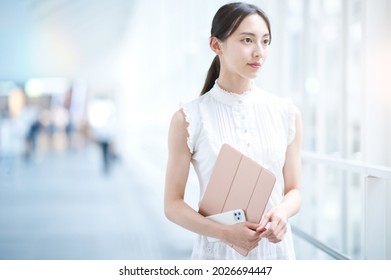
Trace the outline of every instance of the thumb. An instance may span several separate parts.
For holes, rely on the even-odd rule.
[[[268,222],[270,222],[270,219],[271,215],[272,214],[268,213],[264,216],[263,217],[260,223],[257,228],[258,232],[259,231],[265,228]]]
[[[246,226],[250,229],[255,231],[255,229],[256,231],[258,227],[259,229],[259,224],[250,222],[246,222]]]

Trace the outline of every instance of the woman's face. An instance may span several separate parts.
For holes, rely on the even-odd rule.
[[[254,79],[259,72],[267,56],[270,36],[266,23],[262,17],[256,14],[245,17],[239,26],[225,41],[221,43],[221,55],[220,53],[221,70],[220,74],[227,75],[234,79],[240,78],[249,79]]]

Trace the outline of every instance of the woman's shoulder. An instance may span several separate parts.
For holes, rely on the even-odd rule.
[[[200,110],[200,108],[201,104],[208,103],[210,99],[210,97],[209,92],[205,94],[197,97],[189,101],[183,103],[180,107],[179,112],[181,112],[177,114],[182,114],[182,118],[184,117],[189,123],[192,122],[199,120]]]
[[[186,102],[181,105],[181,109],[185,111],[186,114],[186,111],[198,111],[201,104],[205,104],[210,102],[210,94],[208,93],[205,94],[197,97],[191,100]]]
[[[194,99],[184,103],[180,107],[180,108],[174,115],[175,121],[179,123],[182,127],[186,126],[188,135],[187,142],[190,152],[193,153],[195,148],[196,141],[201,129],[200,105],[205,102],[209,99],[209,94],[205,94]]]
[[[208,92],[204,94],[196,97],[190,100],[185,102],[184,105],[187,105],[194,106],[194,105],[202,103],[207,102],[209,101],[211,96],[210,92]]]

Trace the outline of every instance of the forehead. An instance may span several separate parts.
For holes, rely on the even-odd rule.
[[[243,20],[233,34],[250,33],[252,33],[256,35],[261,37],[267,34],[269,34],[269,31],[267,25],[265,21],[261,16],[257,14],[246,16]]]

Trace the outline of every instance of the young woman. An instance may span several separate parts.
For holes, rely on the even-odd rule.
[[[291,230],[287,219],[298,212],[301,203],[300,190],[300,172],[301,120],[299,112],[293,104],[256,87],[252,80],[258,75],[267,56],[271,38],[271,32],[269,20],[263,11],[254,5],[242,3],[232,3],[223,6],[218,10],[213,20],[209,45],[216,56],[209,70],[205,84],[200,97],[186,104],[172,116],[168,139],[168,148],[169,152],[166,175],[165,196],[165,214],[169,220],[199,235],[193,249],[192,259],[244,259],[229,244],[251,250],[245,259],[295,259]],[[184,195],[190,166],[192,162],[199,180],[201,198],[204,193],[219,150],[225,142],[250,157],[275,174],[277,180],[260,224],[245,222],[232,225],[224,225],[206,219],[184,201]],[[217,238],[223,242],[208,242],[206,236]]]

